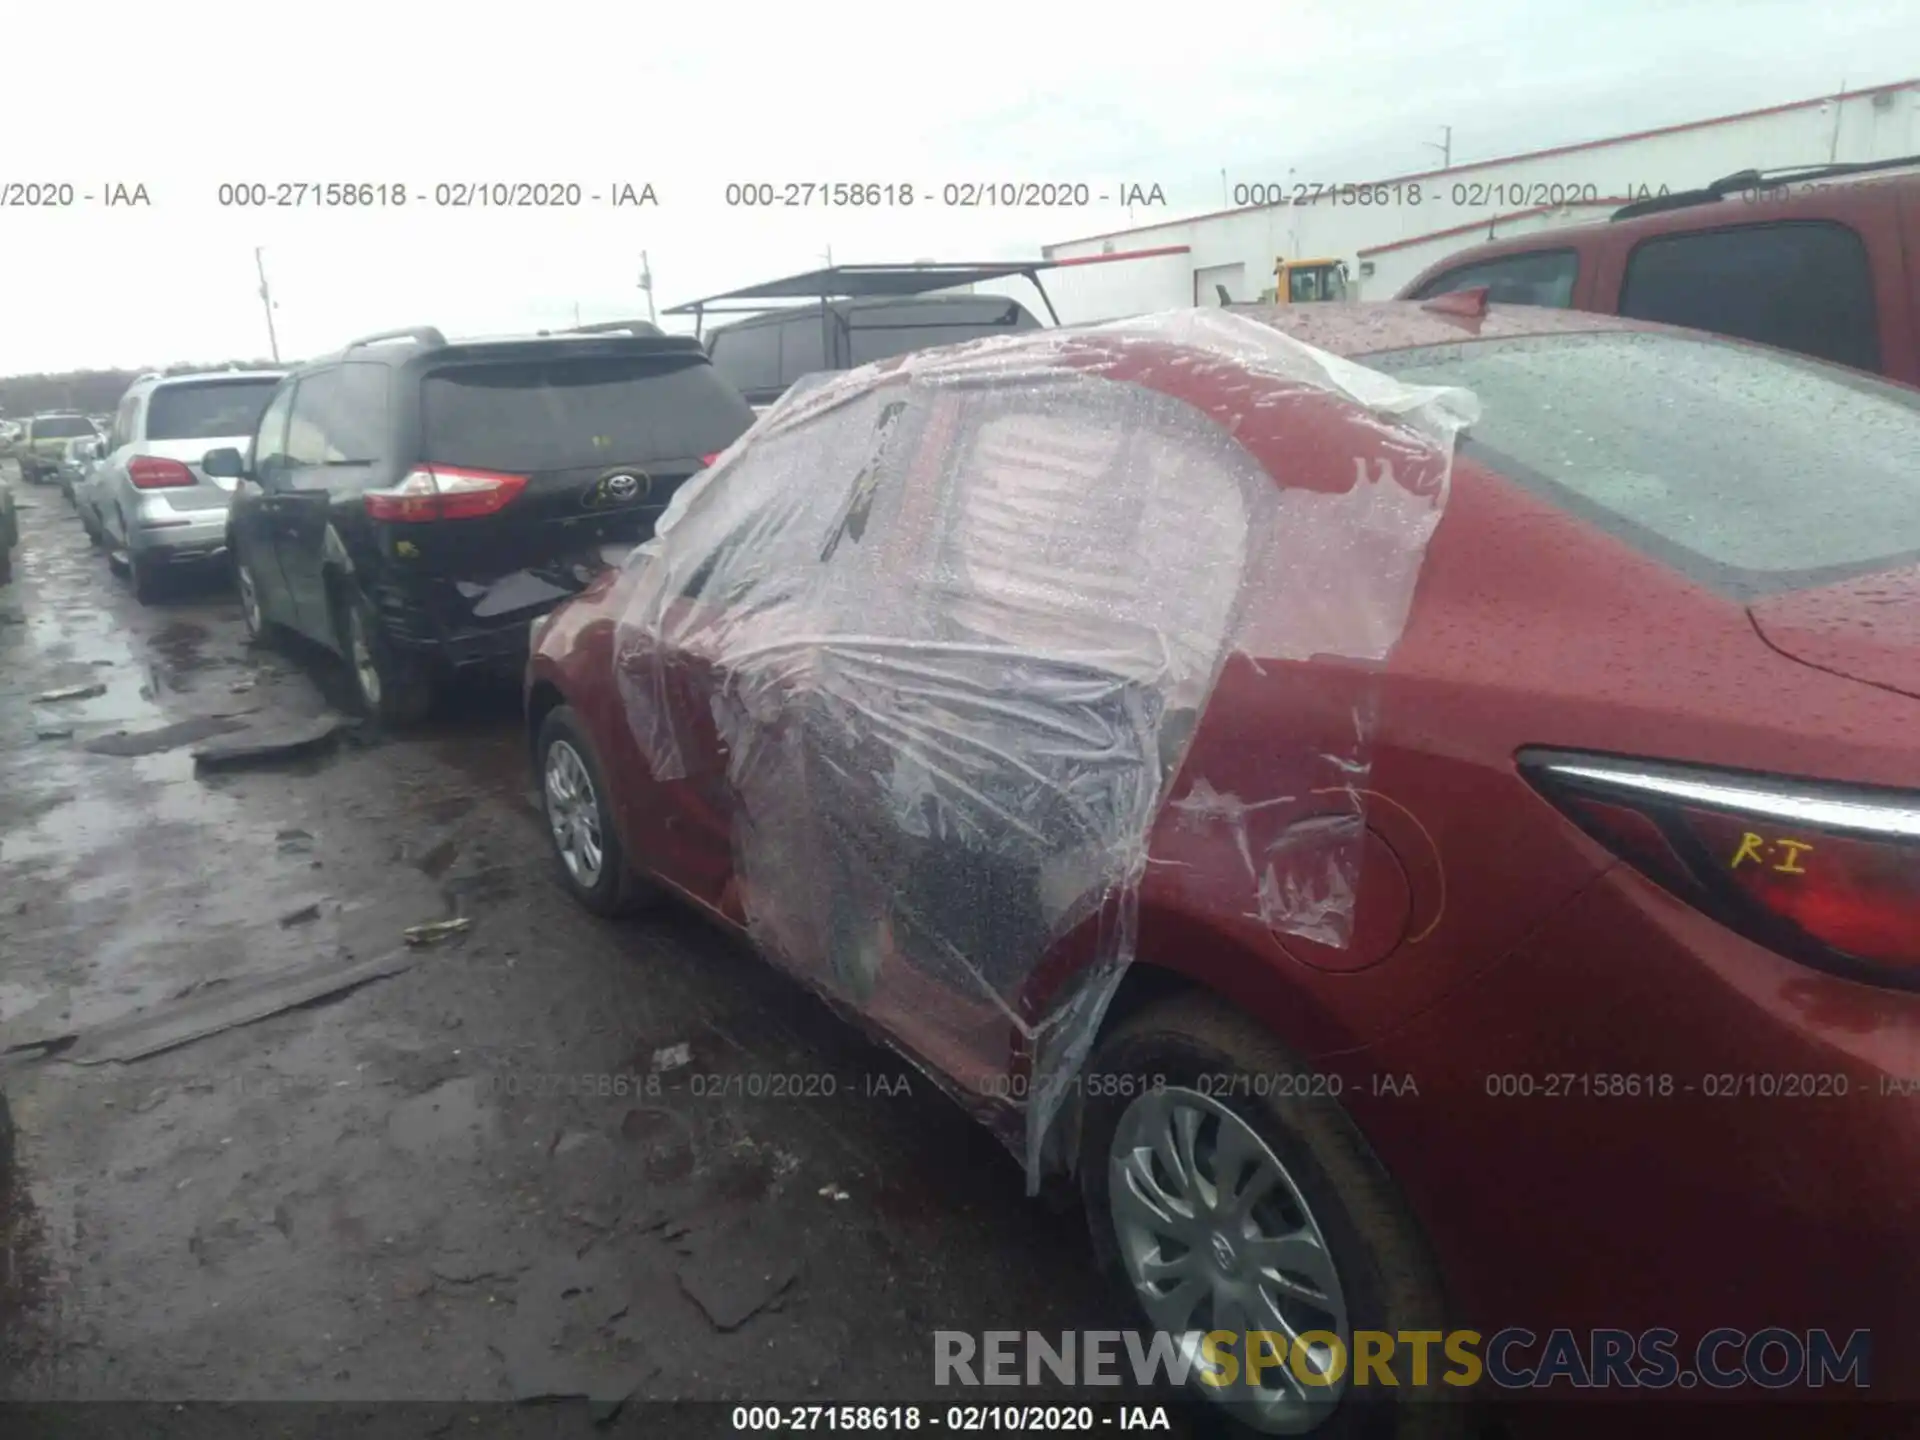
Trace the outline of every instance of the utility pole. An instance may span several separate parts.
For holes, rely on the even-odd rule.
[[[1442,170],[1450,168],[1451,160],[1451,142],[1452,126],[1442,126],[1443,142],[1423,142],[1426,148],[1439,150],[1442,155]]]
[[[638,285],[646,294],[649,311],[649,321],[657,325],[657,317],[652,276],[647,252],[642,250],[642,270]]]
[[[263,260],[263,247],[255,247],[256,265],[259,281],[259,294],[263,302],[269,334],[272,357],[277,366],[280,359],[272,312],[273,306]]]

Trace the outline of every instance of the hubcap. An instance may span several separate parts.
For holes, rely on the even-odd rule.
[[[370,706],[378,708],[382,697],[382,686],[379,672],[363,619],[356,608],[349,611],[351,659],[362,695]]]
[[[1325,1236],[1293,1179],[1271,1148],[1237,1114],[1197,1091],[1174,1087],[1140,1095],[1123,1112],[1109,1154],[1109,1208],[1123,1264],[1150,1325],[1168,1334],[1197,1369],[1203,1369],[1202,1339],[1209,1331],[1231,1331],[1240,1373],[1234,1385],[1199,1387],[1262,1432],[1303,1434],[1324,1421],[1344,1390],[1352,1356],[1335,1370],[1335,1352],[1320,1339],[1301,1342],[1311,1332],[1331,1332],[1347,1348],[1352,1339],[1343,1291]],[[1261,1353],[1258,1380],[1247,1378],[1248,1332],[1269,1332],[1273,1338]]]
[[[571,876],[583,888],[591,889],[600,877],[604,859],[597,797],[582,757],[567,740],[556,740],[548,750],[544,787],[546,808],[554,843]]]
[[[246,565],[242,564],[236,567],[237,584],[242,602],[244,619],[248,630],[251,634],[258,635],[261,629],[261,614],[256,589],[250,571]]]

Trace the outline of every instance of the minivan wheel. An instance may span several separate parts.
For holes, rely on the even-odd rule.
[[[1206,1398],[1241,1435],[1309,1435],[1334,1440],[1438,1440],[1466,1433],[1467,1413],[1438,1379],[1452,1367],[1432,1354],[1425,1387],[1413,1387],[1397,1354],[1398,1387],[1353,1385],[1353,1333],[1443,1330],[1444,1303],[1437,1269],[1392,1182],[1326,1084],[1249,1019],[1208,995],[1185,995],[1151,1006],[1115,1029],[1088,1060],[1076,1166],[1095,1251],[1106,1275],[1131,1302],[1136,1321],[1194,1351],[1188,1391]],[[1247,1380],[1245,1340],[1226,1350],[1239,1366],[1235,1384],[1199,1384],[1199,1337],[1213,1331],[1279,1336],[1256,1381]],[[1312,1331],[1333,1332],[1341,1345],[1290,1341]]]
[[[414,658],[397,652],[372,617],[366,601],[342,596],[339,600],[347,662],[360,703],[368,715],[384,725],[398,729],[419,723],[431,711],[434,695],[430,676]]]
[[[265,622],[257,587],[251,569],[244,560],[236,558],[233,566],[236,589],[242,610],[243,620],[249,641],[258,642],[265,637]]]
[[[560,880],[575,899],[589,910],[607,917],[637,911],[657,897],[653,888],[630,870],[611,812],[609,793],[599,761],[573,710],[562,705],[549,713],[542,724],[536,750],[543,810]]]

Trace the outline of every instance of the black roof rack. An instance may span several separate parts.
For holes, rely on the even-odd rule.
[[[409,339],[426,346],[441,347],[447,344],[446,338],[440,330],[431,326],[418,326],[378,332],[351,341],[343,348],[348,351],[379,343],[402,339]]]
[[[426,349],[444,349],[456,344],[509,342],[518,339],[627,334],[640,338],[698,345],[691,337],[670,336],[655,324],[642,320],[622,320],[583,325],[560,331],[539,330],[531,334],[476,337],[468,341],[450,341],[441,330],[433,326],[404,327],[363,336],[349,342],[337,353],[343,356],[356,350],[377,344],[406,340]]]
[[[829,301],[862,298],[909,298],[948,288],[1012,277],[1023,277],[1032,282],[1056,327],[1061,322],[1038,274],[1059,264],[1051,261],[927,262],[835,266],[785,277],[688,302],[666,310],[668,315],[694,315],[698,335],[708,313],[762,313],[783,307],[765,304],[724,304],[735,301],[804,301],[824,306]]]
[[[1911,155],[1886,160],[1838,163],[1762,170],[1748,169],[1721,178],[1700,189],[1673,193],[1633,202],[1614,211],[1609,219],[1617,221],[1719,201],[1732,194],[1765,190],[1797,183],[1887,170],[1920,166],[1920,155]]]

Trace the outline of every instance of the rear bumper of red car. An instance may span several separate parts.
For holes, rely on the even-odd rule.
[[[1490,1335],[1506,1327],[1678,1331],[1682,1349],[1713,1330],[1871,1331],[1870,1400],[1920,1397],[1920,1042],[1920,996],[1865,987],[1803,968],[1738,937],[1623,868],[1610,871],[1498,965],[1353,1064],[1348,1102],[1427,1226],[1465,1323]]]

